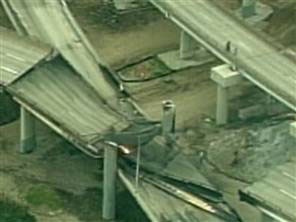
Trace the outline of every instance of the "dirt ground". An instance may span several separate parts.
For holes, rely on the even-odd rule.
[[[238,201],[237,190],[243,188],[262,177],[272,168],[288,161],[295,161],[295,141],[288,137],[287,128],[289,121],[284,118],[279,121],[267,119],[262,117],[246,122],[238,121],[235,111],[239,107],[251,105],[259,99],[264,104],[266,97],[257,89],[248,85],[235,89],[232,98],[232,109],[231,124],[225,127],[217,127],[214,123],[216,99],[216,85],[210,80],[209,75],[211,64],[200,67],[193,68],[175,73],[169,78],[159,79],[142,84],[126,85],[134,98],[147,113],[155,119],[159,119],[161,114],[160,105],[163,99],[174,99],[177,104],[177,115],[178,143],[185,147],[184,152],[191,157],[192,161],[224,194],[226,198],[241,215],[246,222],[258,222],[260,217],[258,210]],[[19,122],[15,121],[0,127],[0,207],[3,202],[7,205],[12,204],[22,216],[22,222],[33,222],[31,215],[39,222],[85,222],[100,221],[101,215],[102,187],[102,162],[87,157],[54,133],[41,123],[38,123],[38,147],[36,151],[28,155],[22,155],[18,154],[19,128]],[[180,30],[154,9],[148,7],[136,13],[120,15],[109,6],[103,5],[97,0],[87,0],[83,1],[73,0],[69,2],[72,11],[101,58],[115,69],[121,68],[129,64],[140,61],[152,55],[178,47]],[[288,48],[296,44],[293,20],[295,13],[286,1],[275,0],[265,1],[277,11],[271,19],[266,32],[274,37]],[[125,188],[119,183],[117,196],[118,202],[117,217],[119,222],[144,222],[149,221],[145,215]],[[227,8],[236,9],[239,5],[237,0],[225,0],[218,2]],[[202,165],[193,158],[201,151],[206,151],[208,161]],[[6,17],[0,6],[0,24],[7,27],[11,27]],[[188,105],[180,107],[185,99]],[[11,221],[16,222],[16,215]],[[284,31],[278,32],[279,28]]]

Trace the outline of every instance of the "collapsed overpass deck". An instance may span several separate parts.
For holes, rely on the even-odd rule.
[[[4,28],[0,26],[0,37],[1,35],[0,44],[0,85],[8,85],[19,78],[31,69],[36,65],[47,59],[51,56],[52,49],[51,47],[32,39],[24,38],[17,36],[14,32]]]
[[[23,105],[44,122],[78,147],[88,151],[98,156],[101,155],[101,151],[102,147],[95,145],[104,139],[104,135],[108,133],[121,131],[128,127],[129,124],[121,114],[109,107],[87,83],[61,58],[58,57],[53,60],[40,66],[34,70],[28,73],[22,78],[7,87],[7,89],[16,99],[22,105]]]
[[[1,0],[6,7],[7,14],[11,14],[13,18],[11,18],[17,26],[19,30],[22,30],[22,34],[31,36],[54,47],[75,70],[100,96],[107,103],[111,106],[116,107],[117,97],[117,92],[108,79],[101,67],[105,65],[94,50],[86,37],[69,10],[65,0],[42,0],[34,1],[12,0]]]
[[[225,62],[236,64],[241,73],[248,79],[267,92],[296,111],[296,63],[283,55],[271,44],[264,38],[249,27],[220,8],[213,1],[203,0],[170,1],[158,0],[149,0],[169,18],[185,31],[209,50]],[[226,51],[226,44],[230,41],[237,49],[237,54],[236,56]]]
[[[52,57],[52,48],[40,42],[27,37],[19,36],[13,31],[2,28],[0,28],[0,59],[0,72],[1,82],[9,93],[23,106],[51,128],[84,151],[100,156],[100,141],[106,133],[121,131],[128,127],[129,123],[117,110],[111,108],[98,94],[64,59],[59,56]]]
[[[84,80],[75,71],[62,57],[57,56],[50,61],[42,63],[27,72],[21,78],[16,80],[5,86],[6,91],[13,95],[16,101],[51,128],[81,149],[92,155],[98,154],[99,155],[102,147],[98,141],[106,139],[106,133],[123,131],[129,126],[129,122],[119,113],[112,109],[106,104],[102,100],[88,83]],[[222,197],[198,171],[193,165],[189,164],[184,155],[178,153],[173,149],[159,142],[152,141],[144,150],[142,162],[149,170],[153,163],[152,169],[167,176],[176,177],[177,184],[183,184],[184,180],[192,182],[192,185],[197,187],[197,193],[190,194],[182,189],[174,186],[170,189],[171,193],[167,193],[162,189],[167,186],[171,187],[168,182],[161,187],[156,187],[149,183],[143,181],[139,193],[140,195],[135,198],[142,203],[147,203],[141,206],[152,221],[159,221],[164,219],[168,221],[175,221],[175,219],[182,221],[187,221],[203,219],[217,222],[228,221],[238,222],[240,219],[224,201]],[[124,171],[120,170],[121,174],[121,178],[129,188],[131,192],[134,192],[133,183],[133,177]],[[15,41],[15,49],[24,50],[22,41],[29,41],[29,38],[25,38],[21,41]],[[185,197],[189,196],[191,198],[176,197],[179,191],[184,193]],[[191,206],[190,200],[194,200],[194,203],[198,206]],[[184,172],[191,172],[188,178]],[[167,155],[158,155],[160,151]],[[202,194],[200,189],[209,194]],[[4,44],[9,40],[3,39]],[[155,175],[150,178],[152,182]],[[4,52],[0,48],[0,53]],[[192,176],[194,170],[194,178]],[[162,182],[159,178],[158,182]]]

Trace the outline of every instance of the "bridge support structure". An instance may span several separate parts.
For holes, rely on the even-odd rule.
[[[116,216],[116,188],[117,170],[118,148],[116,144],[115,144],[110,143],[105,145],[104,154],[104,166],[103,187],[103,219],[106,221],[114,221]]]
[[[196,51],[198,48],[196,41],[188,34],[183,30],[181,31],[180,42],[180,58],[186,60],[186,59],[190,59],[194,56]]]
[[[174,140],[175,129],[176,111],[176,107],[172,100],[167,100],[162,102],[163,106],[162,123],[162,134],[168,143],[172,142],[173,138]]]
[[[174,70],[180,70],[196,66],[202,65],[206,63],[211,62],[215,59],[214,58],[210,53],[200,46],[196,40],[192,37],[186,31],[182,30],[180,35],[179,48],[179,49],[162,53],[158,55],[158,57],[169,69]]]
[[[294,137],[296,140],[296,122],[294,122],[290,124],[290,135]]]
[[[29,153],[33,151],[36,147],[36,141],[35,122],[35,117],[22,106],[21,105],[20,120],[20,153]]]
[[[242,81],[242,77],[239,73],[238,71],[233,71],[229,65],[225,64],[226,65],[223,65],[212,68],[211,73],[211,79],[217,83],[217,100],[216,117],[216,121],[217,125],[223,125],[227,123],[228,121],[228,105],[229,88],[241,82]]]

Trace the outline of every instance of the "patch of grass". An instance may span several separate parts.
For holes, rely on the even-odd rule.
[[[3,199],[5,200],[0,200],[0,222],[36,222],[36,221],[35,217],[29,214],[27,208],[19,205],[16,203],[12,201],[7,200]]]
[[[26,201],[33,206],[44,206],[49,208],[49,209],[54,211],[59,209],[63,207],[64,206],[64,202],[63,201],[57,192],[53,189],[45,185],[36,185],[38,186],[31,187],[27,193],[26,192],[25,199]]]
[[[84,194],[80,195],[76,195],[62,191],[61,195],[67,202],[66,208],[67,212],[68,212],[77,216],[81,222],[100,221],[100,218],[102,218],[102,202],[103,196],[102,189],[92,188],[86,190]],[[133,222],[135,221],[146,222],[150,221],[148,219],[129,192],[126,190],[117,193],[116,202],[116,207],[117,221],[124,222]]]

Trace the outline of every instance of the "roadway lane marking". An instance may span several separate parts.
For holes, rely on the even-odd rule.
[[[293,180],[295,181],[295,179],[296,181],[295,176],[293,176],[286,172],[282,172],[284,176],[285,175],[287,177],[288,177]]]
[[[15,74],[15,75],[18,74],[18,71],[15,70],[4,66],[0,66],[0,70],[1,69],[8,72]]]
[[[20,57],[13,55],[9,53],[6,53],[6,56],[10,57],[19,61],[25,62],[26,60]]]
[[[295,200],[296,200],[296,196],[282,189],[280,189],[280,193],[281,192],[287,196]]]

